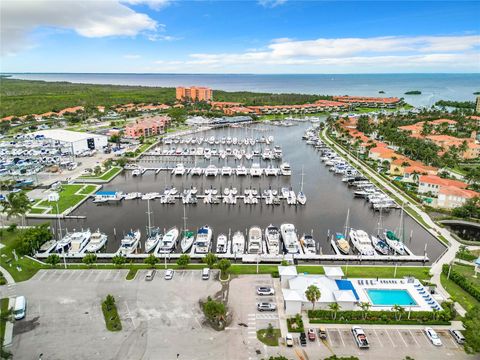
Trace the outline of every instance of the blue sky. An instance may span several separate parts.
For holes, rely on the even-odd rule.
[[[280,0],[242,1],[102,0],[3,0],[1,4],[2,72],[108,72],[225,73],[357,73],[428,72],[480,72],[480,2],[414,1],[305,1]]]

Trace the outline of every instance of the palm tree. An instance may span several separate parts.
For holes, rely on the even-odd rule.
[[[214,264],[217,262],[217,258],[213,253],[209,252],[210,253],[207,253],[203,259],[203,262],[207,264],[209,268],[213,268]]]
[[[438,312],[438,309],[436,308],[432,308],[433,319],[436,320]]]
[[[227,271],[230,267],[231,266],[231,262],[227,259],[220,259],[222,260],[218,261],[217,265],[221,272],[221,278],[224,278]]]
[[[329,308],[332,312],[333,310],[333,318],[335,321],[337,314],[337,312],[340,310],[341,306],[336,302],[334,303],[329,304]]]
[[[398,315],[400,311],[400,309],[404,309],[402,307],[396,304],[392,307],[392,310],[395,314],[395,319],[398,320],[399,320]]]
[[[306,289],[305,294],[306,298],[312,303],[312,308],[314,311],[315,303],[315,302],[319,300],[321,296],[321,293],[319,289],[316,285],[311,285]]]
[[[16,193],[9,193],[7,196],[7,201],[3,202],[3,212],[5,212],[7,216],[7,219],[10,219],[12,216],[15,217],[21,216],[23,221],[23,216],[30,210],[31,206],[30,200],[28,198],[25,192],[21,191]]]
[[[367,302],[361,302],[360,305],[360,307],[364,313],[363,316],[364,319],[366,319],[366,316],[368,311],[371,306],[371,304]]]

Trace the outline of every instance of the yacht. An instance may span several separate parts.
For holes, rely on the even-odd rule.
[[[371,238],[374,249],[379,253],[383,255],[388,255],[390,249],[386,241],[378,237],[372,235]]]
[[[86,248],[86,252],[93,253],[94,253],[102,249],[105,245],[107,241],[107,235],[103,233],[101,233],[97,228],[97,231],[91,234],[90,241],[87,246]]]
[[[284,246],[286,252],[290,254],[298,254],[299,252],[299,247],[298,238],[293,224],[287,224],[289,223],[285,224],[281,224],[280,230]]]
[[[204,226],[198,230],[196,240],[194,244],[195,248],[195,253],[204,254],[208,253],[211,249],[212,231],[212,229],[207,225]]]
[[[389,247],[397,253],[401,255],[407,254],[403,243],[402,242],[396,235],[393,231],[387,230],[384,233],[384,238]]]
[[[216,253],[221,254],[223,254],[227,252],[227,244],[228,240],[226,235],[224,234],[220,234],[217,238],[216,249]]]
[[[174,251],[177,244],[177,240],[179,235],[179,231],[177,227],[172,228],[166,232],[162,239],[159,243],[157,249],[158,249],[156,252],[164,254],[170,253]]]
[[[183,163],[178,163],[180,164],[176,164],[175,168],[172,170],[172,174],[176,176],[182,176],[186,173],[186,169]]]
[[[307,255],[317,254],[316,253],[316,244],[314,239],[312,235],[306,234],[304,234],[300,240],[300,243],[303,249],[303,252]]]
[[[200,167],[195,167],[191,169],[190,174],[190,175],[195,176],[199,176],[203,174],[203,169]]]
[[[280,171],[283,176],[291,176],[292,172],[291,173],[291,168],[289,164],[290,163],[285,162],[280,165]]]
[[[242,165],[238,165],[236,169],[236,175],[239,176],[246,176],[247,174],[247,169]]]
[[[48,241],[47,241],[41,245],[41,246],[38,251],[38,253],[49,253],[55,249],[57,245],[57,241],[53,239]]]
[[[250,254],[261,254],[262,252],[262,232],[260,227],[256,226],[253,226],[249,229],[248,234],[248,241],[247,252]]]
[[[77,254],[83,252],[84,249],[87,245],[90,239],[91,235],[90,229],[85,231],[78,232],[74,232],[71,236],[70,249],[69,247],[68,253],[71,254]]]
[[[265,171],[265,175],[268,176],[277,176],[278,174],[278,169],[271,166],[269,166],[263,171]]]
[[[259,163],[253,163],[251,168],[250,171],[250,175],[253,177],[258,177],[262,175],[263,173],[263,169],[261,168]]]
[[[65,252],[68,250],[71,244],[72,238],[73,233],[66,233],[64,237],[58,241],[57,241],[55,249],[56,252],[64,253]]]
[[[156,192],[149,192],[151,193],[147,193],[143,195],[142,195],[141,199],[144,200],[152,200],[161,196],[160,193]]]
[[[219,171],[217,167],[214,165],[208,165],[206,169],[204,171],[205,176],[217,176]]]
[[[121,241],[121,245],[118,251],[118,254],[123,256],[128,255],[132,253],[137,249],[141,235],[141,231],[137,229],[136,231],[129,231]]]
[[[350,251],[350,245],[348,241],[346,240],[345,236],[341,233],[336,233],[334,239],[336,245],[340,252],[347,255]]]
[[[225,166],[223,168],[222,166],[221,172],[222,176],[231,176],[233,171],[233,169],[231,167]]]
[[[357,230],[351,229],[349,233],[350,240],[354,246],[361,255],[367,256],[371,256],[375,255],[375,252],[371,240],[366,232],[362,230]]]
[[[275,226],[271,224],[265,229],[265,238],[269,254],[274,255],[278,255],[280,251],[280,234],[279,229]]]
[[[142,174],[142,170],[139,168],[137,168],[132,171],[132,176],[136,177],[137,176],[141,176]]]
[[[162,235],[160,230],[158,227],[156,228],[149,229],[149,234],[146,241],[145,242],[145,253],[148,253],[155,249],[162,238]]]
[[[245,237],[243,233],[239,231],[238,231],[233,234],[232,241],[232,254],[237,255],[243,255],[245,250]]]
[[[182,236],[181,241],[180,243],[182,252],[185,253],[191,248],[193,244],[195,239],[194,232],[186,230],[182,232]]]
[[[124,198],[124,200],[134,200],[142,197],[142,194],[139,192],[130,192],[132,193],[127,193]]]
[[[278,146],[274,146],[274,154],[277,159],[281,159],[283,155],[282,153],[282,149],[277,145]]]

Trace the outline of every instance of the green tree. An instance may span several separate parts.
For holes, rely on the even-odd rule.
[[[316,301],[317,301],[320,299],[321,295],[321,293],[319,289],[316,285],[311,285],[306,289],[305,294],[307,300],[311,302],[313,310],[314,310]]]
[[[329,309],[333,312],[333,319],[336,320],[337,312],[340,310],[341,306],[336,302],[328,305]]]
[[[126,258],[123,256],[119,255],[115,255],[112,259],[112,263],[117,267],[122,267],[126,262]]]
[[[177,107],[179,108],[172,108],[167,111],[167,113],[170,117],[174,123],[181,123],[185,122],[187,115],[187,111],[183,108]]]
[[[177,260],[177,264],[180,268],[185,269],[188,265],[190,263],[190,259],[189,255],[185,254],[182,254]]]
[[[225,319],[226,313],[226,308],[224,303],[217,301],[213,300],[210,296],[207,300],[203,305],[203,311],[205,315],[210,321],[214,321],[217,322]]]
[[[203,262],[208,265],[209,268],[213,268],[213,267],[217,261],[217,257],[212,253],[210,252],[208,253],[207,253],[203,259]]]
[[[466,313],[464,318],[463,323],[465,329],[464,334],[466,341],[465,347],[471,352],[476,353],[480,352],[480,305],[477,305],[472,308]]]
[[[60,262],[60,256],[57,254],[51,254],[45,259],[45,263],[49,264],[52,267],[56,267]]]
[[[43,224],[38,226],[32,227],[22,231],[19,236],[19,243],[18,252],[22,255],[34,255],[37,250],[47,241],[52,240],[52,234],[49,228],[48,224]]]
[[[405,313],[405,309],[401,306],[396,304],[392,307],[392,310],[395,314],[395,319],[398,321],[400,321],[403,313]]]
[[[22,217],[23,222],[23,216],[29,211],[31,207],[31,203],[28,197],[24,191],[14,193],[9,193],[6,198],[6,201],[2,202],[3,208],[3,212],[5,212],[7,216],[7,219],[10,219],[12,217]]]
[[[156,258],[154,254],[150,254],[147,258],[144,259],[144,263],[148,264],[151,268],[155,268],[155,266],[158,262],[159,261],[157,257]]]
[[[229,268],[230,268],[231,264],[230,260],[226,259],[220,259],[217,264],[217,265],[221,272],[221,274],[220,275],[223,280],[226,276]]]
[[[97,255],[92,253],[91,254],[87,254],[83,257],[82,262],[88,266],[90,267],[94,264],[96,263],[97,259]]]
[[[361,302],[360,305],[360,307],[364,313],[363,316],[363,317],[365,320],[367,315],[369,308],[370,310],[371,304],[368,302]]]

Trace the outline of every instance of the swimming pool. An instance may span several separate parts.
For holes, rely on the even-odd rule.
[[[367,289],[366,291],[371,301],[374,306],[390,306],[397,305],[404,306],[417,305],[417,304],[408,291],[403,289]]]

